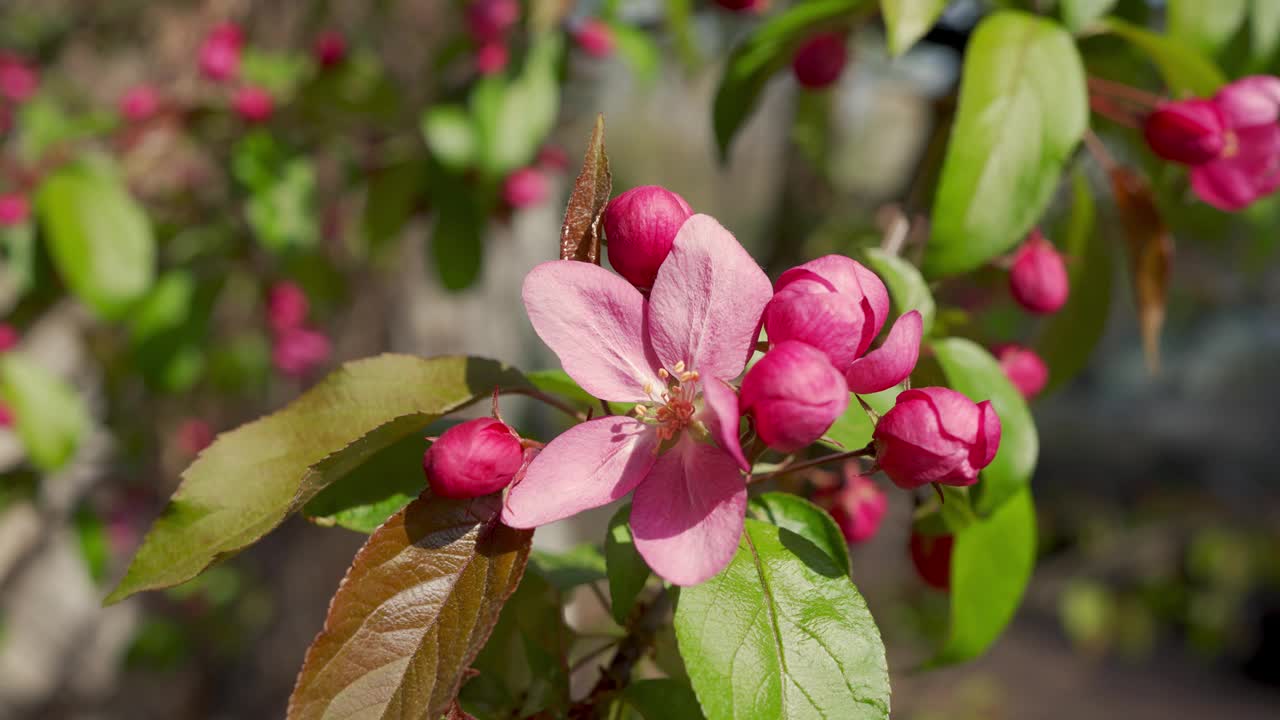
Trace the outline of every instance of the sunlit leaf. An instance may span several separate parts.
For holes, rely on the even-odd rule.
[[[1126,40],[1136,48],[1150,57],[1158,69],[1172,95],[1179,96],[1193,95],[1210,96],[1226,81],[1225,76],[1212,62],[1195,48],[1175,38],[1157,34],[1143,28],[1115,18],[1109,18],[1104,21],[1106,29]]]
[[[1211,55],[1218,53],[1244,23],[1250,0],[1167,0],[1167,22],[1169,35],[1176,38]]]
[[[556,553],[545,551],[535,551],[531,559],[533,569],[559,591],[564,592],[605,578],[606,561],[602,551],[594,545],[588,543],[579,545],[567,551]]]
[[[484,646],[506,600],[521,581],[533,532],[511,529],[495,521],[502,504],[500,494],[469,500],[450,500],[423,495],[379,528],[361,549],[331,603],[324,628],[309,649],[289,703],[287,717],[291,720],[365,716],[437,719],[454,701],[468,667]]]
[[[900,55],[910,49],[931,28],[947,5],[948,0],[881,0],[881,10],[887,30],[889,50],[892,55]]]
[[[1129,167],[1115,167],[1110,173],[1114,199],[1123,223],[1129,258],[1129,273],[1134,292],[1145,357],[1151,373],[1158,372],[1160,365],[1160,337],[1165,318],[1169,282],[1174,253],[1173,236],[1163,220],[1150,189],[1145,180]]]
[[[927,283],[917,268],[908,261],[897,255],[892,255],[877,248],[869,248],[863,251],[866,264],[884,281],[890,293],[895,314],[900,315],[913,310],[919,311],[922,318],[924,335],[928,336],[932,329],[936,308],[935,302]]]
[[[850,563],[847,542],[831,515],[821,508],[805,499],[789,493],[771,492],[751,498],[748,507],[748,516],[784,528],[805,538],[825,553],[839,566],[848,570]]]
[[[63,466],[73,456],[89,427],[89,414],[82,398],[71,385],[51,372],[42,364],[19,352],[0,353],[0,399],[14,415],[15,430],[32,464],[44,471],[53,471]]]
[[[601,254],[603,212],[609,200],[612,188],[612,178],[605,146],[605,129],[603,114],[597,116],[584,158],[582,168],[575,182],[566,210],[561,230],[560,259],[574,260],[600,264]]]
[[[461,171],[476,163],[477,147],[476,132],[470,115],[462,107],[451,105],[441,105],[429,108],[424,115],[422,123],[422,130],[429,149],[440,164],[453,171]]]
[[[1061,16],[1065,25],[1074,33],[1079,33],[1087,29],[1096,21],[1111,11],[1119,0],[1060,0],[1059,5]]]
[[[1251,56],[1255,64],[1265,64],[1274,54],[1280,42],[1280,3],[1275,0],[1251,0],[1251,9],[1249,15],[1250,43]]]
[[[305,505],[302,512],[312,521],[323,526],[335,525],[366,534],[370,533],[419,495],[427,483],[422,466],[423,456],[428,444],[421,432],[410,432],[401,439],[380,450],[360,465],[322,490]]]

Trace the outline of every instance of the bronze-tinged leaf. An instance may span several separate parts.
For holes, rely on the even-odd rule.
[[[602,228],[603,212],[610,198],[612,182],[604,141],[605,126],[602,113],[597,118],[580,173],[577,178],[565,213],[561,235],[560,259],[576,260],[599,265],[601,260]]]
[[[444,720],[478,720],[473,716],[462,709],[459,703],[455,700],[449,707],[444,716]]]
[[[1165,318],[1168,288],[1174,251],[1173,237],[1163,221],[1148,184],[1138,173],[1128,167],[1116,166],[1109,170],[1114,195],[1126,235],[1131,281],[1134,290],[1139,322],[1147,364],[1152,373],[1158,372],[1160,365],[1160,335]]]
[[[487,641],[504,603],[520,582],[530,551],[532,531],[510,529],[497,521],[501,495],[465,500],[438,499],[426,492],[374,532],[354,560],[331,603],[325,626],[309,649],[289,703],[288,720],[359,717],[437,720],[450,708],[471,663]]]

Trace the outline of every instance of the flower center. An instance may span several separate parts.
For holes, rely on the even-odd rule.
[[[633,412],[637,419],[655,426],[660,441],[664,443],[676,437],[692,423],[697,409],[694,402],[697,397],[699,374],[695,371],[687,370],[682,360],[673,367],[674,373],[669,372],[664,368],[658,371],[659,377],[668,384],[660,394],[655,393],[655,388],[649,383],[643,389],[651,401],[635,405]]]
[[[1220,156],[1225,159],[1234,157],[1239,151],[1239,142],[1236,133],[1228,130],[1224,135],[1224,146]]]

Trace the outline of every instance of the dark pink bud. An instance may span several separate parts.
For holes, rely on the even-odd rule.
[[[1004,371],[1012,383],[1024,397],[1029,400],[1039,394],[1048,382],[1049,371],[1042,359],[1031,349],[1009,343],[996,349],[996,355]]]
[[[910,538],[909,548],[912,561],[921,579],[929,586],[942,591],[949,591],[951,559],[954,542],[954,535],[929,535],[913,532]]]
[[[0,227],[12,227],[26,222],[30,213],[30,208],[28,200],[24,195],[16,193],[0,194]]]
[[[480,418],[457,425],[444,432],[425,452],[423,460],[424,471],[434,494],[449,498],[473,498],[500,491],[510,483],[522,467],[524,453],[520,439],[512,429],[496,419]]]
[[[302,376],[324,363],[330,355],[331,347],[329,339],[319,332],[303,328],[294,328],[281,333],[276,337],[273,349],[273,362],[277,369],[287,375],[297,377]]]
[[[822,89],[830,86],[838,79],[847,61],[846,41],[844,35],[836,33],[821,33],[811,37],[802,44],[795,54],[792,66],[795,77],[801,86],[810,89]]]
[[[5,323],[0,323],[0,353],[9,351],[16,347],[20,340],[20,335],[16,329],[12,325]]]
[[[527,167],[516,171],[509,175],[504,183],[503,190],[503,197],[509,206],[516,209],[523,209],[541,204],[548,198],[549,192],[547,179],[539,169]]]
[[[268,323],[275,332],[281,333],[301,327],[304,323],[309,312],[309,302],[304,291],[294,283],[285,281],[276,284],[269,290],[267,306]]]
[[[868,540],[875,535],[887,510],[888,501],[884,492],[870,479],[857,473],[855,463],[846,469],[846,479],[843,485],[820,488],[813,496],[813,501],[832,515],[848,543],[858,543]]]
[[[237,114],[246,121],[254,123],[264,122],[270,118],[274,112],[274,100],[270,93],[263,89],[253,86],[244,86],[236,91],[233,100],[233,106]]]
[[[844,377],[829,361],[824,353],[802,342],[788,341],[774,346],[747,373],[743,380],[740,393],[742,412],[753,417],[757,434],[768,446],[784,452],[794,452],[806,447],[820,438],[849,405],[849,393]]]
[[[466,7],[466,19],[470,33],[474,39],[480,42],[491,42],[501,40],[507,31],[519,21],[521,11],[517,0],[475,0]]]
[[[477,48],[474,59],[478,73],[485,76],[497,74],[505,69],[509,61],[509,53],[506,45],[499,41],[484,42]]]
[[[536,165],[541,169],[548,172],[561,172],[567,170],[569,166],[569,159],[567,154],[561,147],[554,145],[546,145],[541,148],[536,159]]]
[[[767,4],[766,0],[716,0],[716,4],[727,10],[735,12],[757,12],[763,10]]]
[[[590,56],[600,58],[606,57],[613,53],[615,45],[612,29],[605,22],[594,19],[589,19],[580,23],[573,32],[573,38],[578,47]]]
[[[611,200],[606,208],[603,220],[607,243],[608,258],[614,269],[635,286],[644,289],[651,288],[659,268],[670,252],[676,235],[683,224],[693,213],[689,204],[678,194],[659,186],[634,187]]]
[[[120,99],[120,113],[128,120],[135,123],[145,121],[156,115],[161,106],[161,98],[159,92],[153,87],[149,85],[139,85],[130,89]]]
[[[222,82],[233,78],[238,74],[244,34],[236,24],[226,23],[216,27],[208,34],[199,51],[199,67],[205,77],[216,82]]]
[[[338,65],[345,59],[347,51],[346,41],[343,35],[335,30],[328,30],[323,32],[316,38],[313,50],[316,61],[324,68],[331,68]]]
[[[29,99],[37,91],[39,83],[39,75],[34,66],[17,56],[5,53],[0,53],[0,97],[15,103],[22,103]]]
[[[1271,125],[1280,120],[1280,78],[1260,75],[1245,77],[1222,87],[1214,97],[1213,102],[1222,113],[1228,126],[1237,129],[1241,129]]]
[[[1147,116],[1144,122],[1143,131],[1147,143],[1154,153],[1167,160],[1190,165],[1202,164],[1220,156],[1226,144],[1226,126],[1223,114],[1215,103],[1200,98],[1182,101],[1163,103]]]
[[[16,418],[12,411],[7,405],[0,401],[0,429],[5,429],[12,428],[15,424]]]
[[[1032,231],[1014,256],[1009,275],[1010,288],[1014,298],[1027,311],[1039,314],[1051,314],[1057,312],[1066,303],[1069,293],[1069,281],[1064,259],[1037,228]]]
[[[214,442],[214,432],[211,426],[206,421],[196,418],[189,418],[181,422],[176,433],[176,443],[179,450],[184,456],[196,456]]]
[[[895,406],[881,417],[873,433],[877,464],[895,484],[904,489],[911,489],[930,483],[964,486],[977,482],[979,471],[990,463],[998,449],[1001,431],[999,418],[988,400],[977,405],[960,393],[943,387],[927,387],[905,391],[898,396]]]
[[[777,343],[789,340],[797,340],[822,350],[839,371],[846,372],[857,358],[865,353],[885,323],[889,306],[888,293],[881,280],[863,265],[845,256],[827,255],[784,272],[775,285],[776,294],[766,309],[763,322],[771,343]]]

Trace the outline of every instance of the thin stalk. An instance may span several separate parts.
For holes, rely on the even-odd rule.
[[[501,389],[501,394],[510,395],[523,395],[538,400],[567,414],[580,422],[588,420],[586,415],[558,398],[533,388],[519,387]]]
[[[861,457],[874,457],[875,453],[874,443],[870,443],[861,449],[828,455],[787,466],[764,474],[750,477],[749,483],[762,482],[778,475],[849,459]]]

